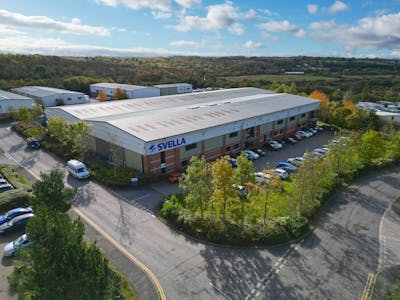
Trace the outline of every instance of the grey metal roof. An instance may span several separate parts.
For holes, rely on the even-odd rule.
[[[91,121],[108,123],[146,142],[204,129],[283,111],[290,109],[318,105],[319,101],[305,97],[286,94],[280,94],[265,90],[254,88],[239,88],[190,94],[165,96],[134,100],[116,101],[91,105],[67,106],[48,108],[48,110],[61,110],[80,119]]]
[[[0,90],[0,101],[3,100],[32,100],[33,102],[33,99],[28,97],[13,93],[2,90]]]
[[[21,87],[12,89],[12,91],[26,95],[36,97],[44,97],[53,95],[64,94],[82,94],[83,96],[83,93],[67,90],[49,87],[37,86],[23,86],[25,87]]]
[[[154,87],[161,88],[167,88],[172,87],[185,86],[192,87],[192,85],[188,83],[173,83],[171,84],[166,84],[154,85]]]
[[[145,86],[131,85],[127,84],[111,83],[95,83],[97,84],[92,84],[89,86],[94,87],[98,87],[109,88],[113,89],[120,88],[126,91],[130,91],[143,89],[152,88],[152,87]]]

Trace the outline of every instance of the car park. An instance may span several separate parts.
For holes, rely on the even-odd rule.
[[[288,173],[295,172],[297,171],[297,167],[288,162],[279,162],[276,167],[279,169],[282,169],[288,172]]]
[[[0,216],[0,225],[7,222],[16,217],[24,214],[33,213],[33,209],[31,207],[27,207],[25,208],[17,208],[10,210],[6,213],[5,214]]]
[[[284,146],[280,143],[274,140],[269,140],[267,143],[267,144],[271,149],[276,151],[282,149],[283,147]]]
[[[32,243],[32,241],[28,238],[27,234],[24,234],[15,240],[7,244],[4,248],[4,256],[14,256],[18,250],[19,249],[25,248],[30,246]]]
[[[0,225],[0,234],[4,234],[17,229],[24,226],[28,221],[30,218],[34,217],[34,214],[32,213],[29,213],[25,214],[15,217],[9,221]]]
[[[252,151],[260,155],[261,156],[265,156],[266,154],[266,152],[259,148],[255,149],[252,150]]]
[[[41,145],[39,141],[37,139],[30,137],[31,138],[27,138],[26,141],[27,147],[33,150],[37,150],[40,149]]]
[[[255,160],[259,158],[260,157],[259,154],[256,153],[250,150],[245,150],[243,151],[244,155],[248,158],[247,159],[251,160]]]

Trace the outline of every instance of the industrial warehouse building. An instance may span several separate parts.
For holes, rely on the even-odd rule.
[[[31,98],[23,96],[18,94],[12,93],[6,91],[0,90],[0,117],[3,116],[8,116],[8,114],[12,111],[16,111],[21,107],[25,107],[29,108],[34,104],[34,100]]]
[[[37,104],[41,104],[44,108],[54,106],[69,105],[78,104],[82,104],[86,103],[87,96],[80,92],[71,91],[67,90],[54,88],[50,87],[36,86],[25,86],[23,87],[15,88],[10,91],[34,99]]]
[[[171,95],[188,93],[192,93],[192,91],[193,89],[191,84],[185,83],[176,83],[172,84],[166,84],[154,85],[154,87],[159,88],[160,92],[160,96]]]
[[[90,93],[92,97],[97,97],[100,91],[106,94],[108,99],[112,99],[115,94],[117,89],[121,89],[126,95],[128,99],[133,99],[160,96],[160,89],[153,87],[141,86],[124,84],[114,83],[98,83],[90,85]]]
[[[71,122],[84,120],[92,126],[92,138],[89,146],[103,157],[134,168],[145,173],[167,173],[186,166],[192,156],[204,155],[209,161],[214,160],[223,155],[238,152],[244,148],[246,142],[263,143],[270,138],[281,137],[315,121],[316,111],[319,107],[319,101],[304,97],[286,94],[282,94],[255,88],[238,88],[198,93],[157,97],[146,99],[117,101],[95,104],[65,107],[55,107],[46,109],[46,117],[62,117]]]

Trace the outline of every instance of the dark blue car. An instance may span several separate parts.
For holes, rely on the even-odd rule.
[[[277,164],[277,168],[283,169],[289,173],[298,171],[297,170],[297,167],[288,162],[280,162]]]
[[[9,221],[4,223],[0,225],[0,234],[4,234],[17,229],[24,226],[28,221],[30,218],[34,217],[34,214],[32,213],[28,213],[26,214],[20,215],[15,217]]]
[[[30,207],[25,207],[27,208],[16,208],[9,211],[5,214],[4,215],[0,215],[0,225],[7,222],[16,217],[25,214],[32,213],[33,211],[34,210]]]

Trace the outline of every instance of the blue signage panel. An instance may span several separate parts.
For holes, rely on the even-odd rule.
[[[187,144],[185,138],[177,138],[175,139],[167,140],[163,142],[157,143],[159,144],[154,144],[149,147],[149,151],[150,153],[161,152],[170,149]]]

